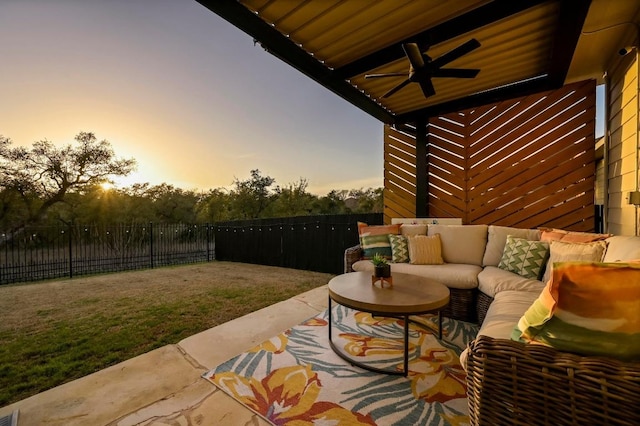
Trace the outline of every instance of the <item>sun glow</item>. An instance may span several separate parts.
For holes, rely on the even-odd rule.
[[[100,184],[101,189],[106,192],[114,188],[114,187],[113,183],[109,182],[104,182]]]

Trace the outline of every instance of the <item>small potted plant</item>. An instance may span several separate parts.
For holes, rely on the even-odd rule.
[[[374,274],[376,278],[387,278],[391,276],[391,267],[388,263],[387,259],[380,254],[376,253],[371,260],[374,266]]]

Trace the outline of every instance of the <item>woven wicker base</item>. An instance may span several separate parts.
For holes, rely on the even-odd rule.
[[[480,336],[470,344],[467,362],[467,379],[470,419],[471,425],[552,425],[556,426],[583,425],[623,425],[628,426],[640,424],[640,411],[638,401],[640,390],[640,362],[624,362],[602,357],[584,357],[556,351],[552,348],[540,345],[529,345],[506,339],[494,339],[487,336]]]
[[[450,303],[446,308],[441,311],[441,314],[447,317],[463,321],[474,323],[477,321],[476,306],[476,299],[477,289],[462,289],[450,288]]]
[[[478,325],[482,325],[483,322],[489,307],[493,301],[493,297],[491,297],[482,292],[478,292],[477,301],[477,305]]]

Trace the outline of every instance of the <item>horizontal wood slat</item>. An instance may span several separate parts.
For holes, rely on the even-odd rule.
[[[416,178],[415,174],[409,174],[411,173],[402,169],[402,164],[396,164],[389,162],[386,165],[386,169],[384,175],[385,179],[389,179],[395,182],[399,179],[400,180],[408,183],[415,187],[416,183]]]
[[[526,169],[520,170],[508,170],[503,173],[499,173],[495,178],[488,182],[493,184],[479,186],[470,192],[474,195],[470,197],[470,208],[475,210],[488,202],[482,194],[487,194],[489,199],[498,198],[503,194],[516,190],[520,193],[525,193],[534,188],[548,186],[553,187],[556,180],[572,171],[571,167],[583,170],[585,179],[589,173],[595,174],[595,168],[590,170],[581,166],[584,162],[583,157],[575,157],[572,161],[563,163],[562,167],[558,167],[558,163],[548,161]],[[574,147],[563,151],[567,155],[577,155],[581,149],[580,147]],[[510,183],[506,186],[504,182]]]
[[[478,172],[472,172],[472,178],[483,169],[482,165],[489,164],[495,167],[504,164],[509,165],[519,158],[525,158],[539,149],[545,146],[555,145],[555,141],[562,140],[567,137],[573,131],[579,130],[579,126],[584,122],[584,116],[578,114],[579,108],[575,107],[563,112],[558,119],[551,119],[544,125],[539,126],[533,131],[527,134],[523,130],[515,134],[517,140],[512,145],[504,146],[503,150],[486,157],[480,161],[474,159],[474,164]],[[530,144],[525,148],[525,151],[517,153],[518,157],[513,158],[516,154],[514,150],[520,149],[528,143]],[[594,113],[587,109],[586,113]],[[540,158],[535,161],[541,161]],[[565,144],[568,142],[564,140]]]
[[[386,124],[384,130],[384,189],[383,193],[384,203],[384,223],[390,223],[392,217],[416,217],[416,144],[415,135],[411,135],[406,131],[400,131]]]
[[[416,139],[413,131],[400,132],[389,126],[385,126],[385,214],[403,210],[405,215],[416,206],[416,186],[426,185],[428,192],[428,215],[434,217],[463,217],[463,223],[480,223],[533,228],[541,226],[550,226],[583,231],[594,231],[595,152],[594,147],[595,117],[595,81],[588,80],[551,91],[429,119],[427,129],[427,182],[415,182],[409,178],[421,175],[416,170]]]

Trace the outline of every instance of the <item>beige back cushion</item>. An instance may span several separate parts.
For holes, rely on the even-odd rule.
[[[616,262],[640,259],[640,236],[614,236],[605,240],[608,244],[603,261],[606,262]]]
[[[522,238],[531,241],[536,241],[540,240],[540,231],[536,229],[525,229],[510,227],[490,225],[488,228],[488,240],[484,254],[482,266],[497,266],[501,260],[508,235],[518,238]]]
[[[556,262],[578,261],[591,262],[601,262],[608,244],[604,241],[599,241],[588,243],[567,243],[560,241],[550,241],[550,254],[542,281],[546,283],[552,277],[553,271],[553,264]]]
[[[428,236],[440,234],[442,246],[442,253],[444,262],[449,263],[457,263],[475,265],[481,266],[486,245],[488,229],[488,225],[428,225]]]
[[[400,233],[405,236],[423,235],[427,235],[427,224],[405,224],[400,224]]]

